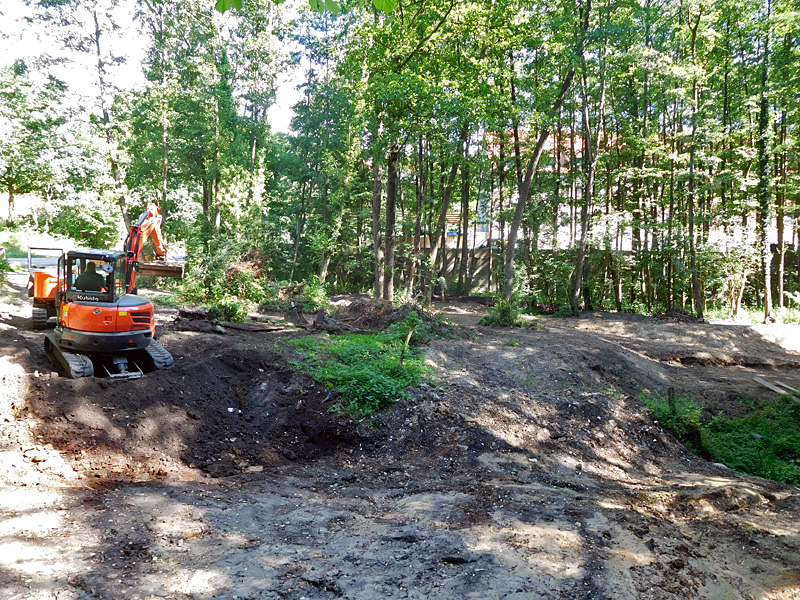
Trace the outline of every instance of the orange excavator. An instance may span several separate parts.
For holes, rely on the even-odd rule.
[[[157,369],[172,369],[173,357],[155,338],[154,306],[150,300],[136,295],[136,282],[138,274],[155,274],[179,278],[183,276],[183,265],[165,262],[166,252],[160,228],[161,216],[156,205],[150,205],[131,229],[122,251],[96,250],[71,250],[60,255],[56,276],[43,270],[31,273],[33,306],[32,322],[35,329],[45,329],[50,317],[55,316],[57,321],[54,331],[46,335],[45,352],[60,364],[68,377],[75,378],[98,375],[116,378],[133,378]],[[144,242],[151,237],[155,246],[156,261],[140,264]]]

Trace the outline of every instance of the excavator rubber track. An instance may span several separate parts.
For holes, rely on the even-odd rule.
[[[34,307],[32,310],[32,317],[31,321],[32,329],[37,330],[42,330],[47,328],[48,324],[48,311],[44,308]]]
[[[172,356],[160,343],[155,340],[151,340],[147,347],[144,350],[152,362],[153,369],[158,370],[171,370],[174,366],[174,360]]]
[[[58,347],[55,340],[54,334],[48,333],[45,339],[45,350],[47,355],[58,362],[64,370],[67,377],[73,378],[94,377],[94,367],[90,358],[86,355],[65,351]]]

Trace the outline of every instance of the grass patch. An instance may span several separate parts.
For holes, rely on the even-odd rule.
[[[747,473],[790,484],[800,484],[800,403],[789,396],[782,396],[758,406],[751,404],[752,412],[742,418],[730,419],[722,415],[715,417],[704,429],[704,442],[714,458],[736,471]]]
[[[795,299],[795,295],[786,292],[790,304],[796,304],[793,306],[786,306],[782,308],[776,306],[773,311],[774,315],[781,323],[788,324],[800,324],[800,307],[796,306],[800,303],[800,295]],[[743,306],[740,311],[737,317],[738,322],[754,324],[760,324],[764,322],[764,311],[763,307],[753,307]],[[731,319],[732,317],[727,306],[720,306],[718,305],[709,307],[706,312],[706,318],[715,318],[725,320]]]
[[[781,396],[767,402],[742,401],[750,411],[745,417],[733,418],[720,414],[707,423],[701,421],[702,408],[692,399],[683,397],[673,397],[642,393],[640,397],[653,417],[695,453],[706,453],[711,460],[724,464],[735,471],[795,485],[800,484],[800,401],[790,396]]]
[[[421,383],[427,372],[420,350],[412,344],[424,341],[426,333],[422,331],[418,334],[417,329],[425,330],[416,314],[412,312],[407,319],[386,331],[373,334],[350,334],[333,337],[314,338],[308,337],[290,341],[289,345],[299,353],[300,359],[292,362],[294,367],[330,388],[339,390],[344,398],[333,410],[358,418],[370,415],[400,400],[409,398],[407,388]]]

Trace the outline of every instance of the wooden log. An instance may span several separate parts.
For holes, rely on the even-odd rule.
[[[255,322],[224,322],[220,324],[226,328],[251,332],[268,332],[285,330],[287,328],[284,327]]]
[[[141,276],[166,277],[182,279],[184,276],[184,263],[177,262],[155,261],[140,261],[138,275]]]

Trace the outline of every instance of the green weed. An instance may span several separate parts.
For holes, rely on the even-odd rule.
[[[735,471],[792,484],[800,484],[800,401],[790,396],[782,396],[765,403],[747,402],[743,404],[752,411],[744,417],[732,418],[720,414],[707,423],[701,421],[702,408],[691,399],[683,397],[670,398],[655,394],[643,393],[640,398],[648,408],[650,415],[695,452],[702,451],[697,446],[698,440],[714,462],[720,462]]]
[[[299,353],[299,360],[293,361],[294,366],[330,388],[340,390],[344,399],[335,407],[336,411],[358,418],[370,415],[399,400],[409,398],[407,388],[420,383],[427,372],[419,349],[412,346],[406,347],[406,338],[412,343],[417,334],[413,317],[389,331],[373,334],[350,334],[333,337],[315,338],[308,337],[290,341],[289,345]]]
[[[681,441],[687,443],[692,433],[698,431],[701,426],[702,408],[692,399],[680,396],[676,397],[664,396],[657,394],[648,394],[644,392],[639,397],[647,407],[652,418],[660,423]],[[700,449],[694,447],[695,451]]]
[[[800,403],[789,396],[782,396],[754,408],[752,412],[742,418],[730,419],[723,415],[716,416],[704,429],[704,443],[716,460],[725,464],[734,470],[792,484],[800,484]]]
[[[478,323],[482,325],[495,325],[509,327],[521,327],[523,323],[520,317],[520,313],[518,303],[515,298],[509,299],[499,295],[496,300],[494,306],[488,315],[482,318]]]
[[[7,283],[8,273],[12,270],[9,261],[4,257],[0,257],[0,285]]]
[[[224,297],[209,306],[208,311],[209,317],[215,321],[240,322],[246,321],[248,316],[247,305],[239,299],[230,297]]]

